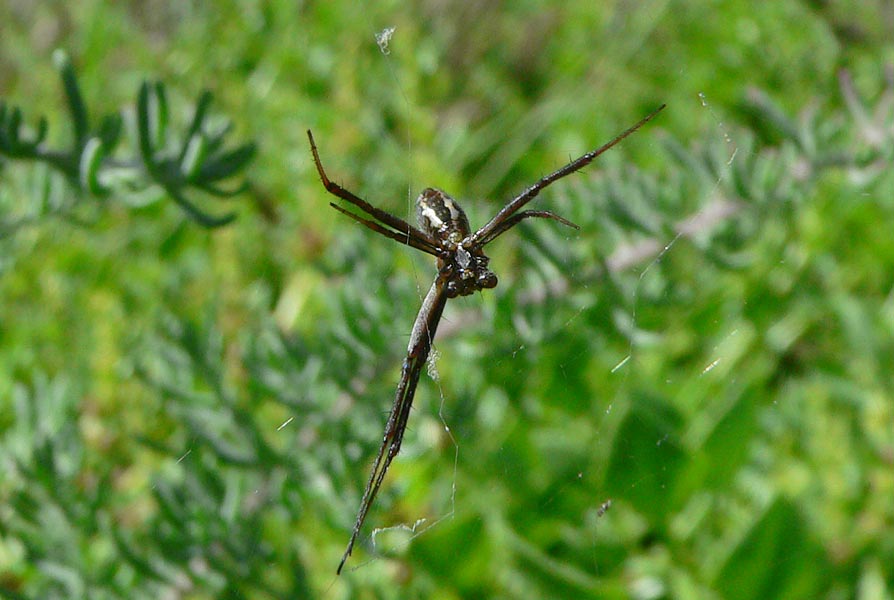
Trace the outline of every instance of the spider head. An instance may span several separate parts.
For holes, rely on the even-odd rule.
[[[489,258],[479,250],[471,252],[460,243],[454,250],[441,259],[440,264],[442,271],[447,270],[448,276],[446,287],[447,298],[454,298],[458,296],[467,296],[483,289],[490,289],[496,287],[498,280],[497,276],[488,269]]]

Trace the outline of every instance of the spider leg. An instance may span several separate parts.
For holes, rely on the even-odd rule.
[[[437,247],[437,241],[426,233],[400,218],[374,206],[329,179],[322,165],[311,131],[307,130],[308,137],[315,165],[322,182],[328,192],[356,206],[363,211],[407,237],[414,237],[426,241],[433,247]]]
[[[602,146],[572,161],[550,174],[543,177],[512,200],[487,223],[471,236],[471,241],[478,244],[483,239],[494,239],[492,233],[507,219],[526,204],[532,200],[545,188],[556,181],[579,170],[630,135],[656,116],[667,105],[663,104],[661,106],[632,126]]]
[[[337,569],[337,574],[341,573],[345,563],[351,554],[361,528],[376,496],[389,466],[394,457],[399,451],[403,430],[405,429],[413,394],[408,399],[405,392],[403,397],[398,396],[393,407],[386,426],[384,438],[376,458],[368,480],[348,545]],[[406,373],[409,365],[408,359],[404,364],[404,373]]]
[[[426,240],[420,240],[408,235],[390,230],[371,220],[366,219],[343,208],[334,203],[330,203],[330,206],[341,213],[375,231],[400,243],[410,246],[437,257],[440,255],[438,249],[430,246]]]
[[[446,271],[440,274],[433,284],[424,300],[413,326],[408,347],[408,353],[403,365],[401,379],[397,388],[395,400],[386,425],[383,441],[375,460],[364,493],[347,548],[337,569],[339,575],[352,551],[363,524],[392,461],[399,452],[419,378],[430,351],[433,339],[446,302],[445,285],[448,274]]]
[[[564,218],[549,211],[531,210],[527,210],[516,214],[501,222],[492,230],[488,236],[479,240],[480,245],[487,244],[503,233],[515,226],[521,221],[527,218],[535,217],[552,219],[572,228],[577,229],[581,229],[578,225]]]

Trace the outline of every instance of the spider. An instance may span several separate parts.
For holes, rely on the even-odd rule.
[[[382,442],[373,464],[348,544],[337,570],[339,575],[352,551],[363,524],[392,461],[399,452],[422,367],[426,362],[447,299],[470,295],[480,290],[495,288],[498,282],[497,276],[488,268],[489,259],[483,252],[484,246],[527,218],[547,218],[576,229],[577,225],[549,211],[535,210],[520,210],[550,184],[579,170],[654,118],[666,106],[663,105],[602,146],[581,156],[529,186],[509,202],[484,226],[472,233],[467,217],[457,202],[443,191],[426,187],[415,201],[419,229],[400,218],[374,206],[329,179],[323,167],[311,131],[307,132],[315,166],[327,192],[353,205],[371,218],[350,211],[330,201],[331,207],[378,233],[437,258],[437,276],[424,299],[413,326],[394,402],[386,424]]]

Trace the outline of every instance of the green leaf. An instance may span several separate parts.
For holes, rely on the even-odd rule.
[[[86,142],[89,130],[89,121],[87,109],[82,96],[73,67],[67,53],[62,50],[56,50],[53,54],[54,63],[61,76],[70,115],[72,119],[74,133],[73,152],[78,154]]]
[[[827,583],[832,570],[821,547],[809,533],[810,529],[794,506],[786,500],[777,499],[756,519],[745,536],[737,545],[718,574],[715,584],[723,597],[732,600],[758,600],[769,598],[798,600],[819,597],[821,591],[827,588]]]

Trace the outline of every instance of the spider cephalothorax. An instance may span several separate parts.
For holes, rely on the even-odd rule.
[[[470,295],[477,291],[494,288],[498,282],[497,276],[488,269],[489,258],[481,251],[481,246],[470,239],[471,232],[468,219],[463,210],[454,199],[442,191],[434,188],[425,188],[416,201],[417,219],[421,229],[434,238],[442,242],[442,252],[439,256],[438,266],[440,271],[447,276],[446,293],[448,298]]]
[[[546,218],[577,228],[573,223],[548,211],[520,210],[550,184],[577,171],[639,128],[663,109],[663,105],[642,120],[602,146],[581,156],[529,186],[504,206],[490,221],[473,233],[465,214],[456,201],[440,190],[427,187],[416,201],[419,228],[396,216],[376,207],[329,179],[324,170],[311,132],[307,132],[316,169],[324,186],[329,193],[353,205],[367,216],[350,211],[331,202],[333,208],[369,228],[389,238],[427,253],[438,259],[438,274],[423,302],[412,329],[400,379],[380,447],[367,483],[347,548],[338,567],[340,573],[353,548],[367,514],[376,496],[391,462],[399,452],[419,377],[431,349],[431,345],[447,299],[471,294],[479,290],[493,288],[497,285],[497,277],[488,268],[489,259],[483,252],[483,247],[522,221],[529,218]]]

